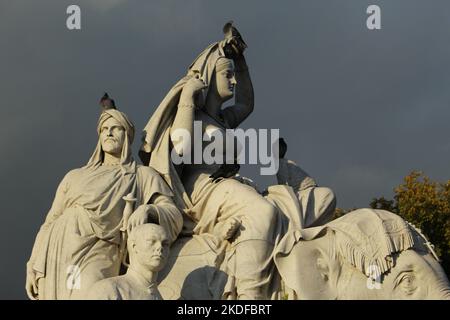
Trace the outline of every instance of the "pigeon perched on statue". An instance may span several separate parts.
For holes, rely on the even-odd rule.
[[[100,105],[103,111],[110,109],[116,109],[115,103],[113,99],[112,100],[106,92],[105,93],[102,97],[100,101]]]
[[[225,39],[226,43],[224,47],[224,52],[226,57],[235,60],[242,56],[244,51],[247,47],[247,45],[239,32],[233,25],[233,21],[229,21],[231,22],[226,23],[224,27],[223,26],[223,31],[225,35]]]

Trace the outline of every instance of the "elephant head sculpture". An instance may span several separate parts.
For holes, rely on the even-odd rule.
[[[450,288],[448,278],[439,263],[432,247],[419,230],[410,225],[397,215],[383,210],[359,209],[346,214],[324,226],[291,232],[280,246],[280,252],[275,259],[279,271],[287,287],[292,289],[294,299],[450,299]]]

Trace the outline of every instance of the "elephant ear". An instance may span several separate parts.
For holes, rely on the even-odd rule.
[[[322,237],[307,241],[303,240],[296,243],[290,254],[278,260],[278,266],[282,277],[287,287],[293,290],[299,300],[318,299],[335,299],[337,295],[336,286],[336,278],[339,273],[339,265],[336,260],[331,258],[329,233],[325,233]]]

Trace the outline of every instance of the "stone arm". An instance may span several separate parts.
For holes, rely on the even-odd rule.
[[[188,151],[193,139],[185,139],[182,135],[184,132],[189,135],[185,137],[189,138],[193,137],[194,118],[195,110],[195,105],[180,101],[176,115],[170,132],[171,140],[173,144],[175,150],[178,155],[182,156],[186,149]]]
[[[254,92],[252,83],[247,65],[244,56],[242,56],[234,61],[235,63],[235,75],[237,84],[235,90],[235,105],[225,108],[222,112],[224,117],[230,126],[234,128],[238,127],[252,112],[254,108]]]
[[[190,150],[193,142],[193,132],[195,115],[196,103],[199,93],[205,88],[205,84],[199,78],[191,78],[186,83],[181,93],[177,111],[170,132],[171,141],[177,154],[181,156],[186,150]]]

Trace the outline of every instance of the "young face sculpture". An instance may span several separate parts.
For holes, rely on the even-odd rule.
[[[161,226],[154,224],[143,224],[133,229],[130,235],[129,246],[131,264],[137,263],[148,270],[155,272],[159,271],[165,266],[169,251],[169,240],[164,230]]]

